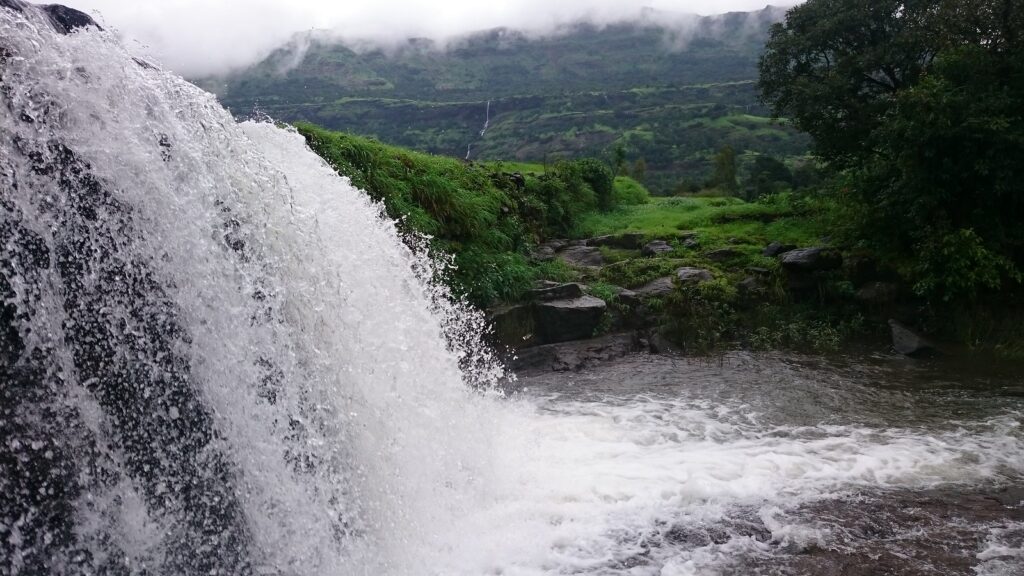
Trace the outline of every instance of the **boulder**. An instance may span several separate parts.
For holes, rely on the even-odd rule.
[[[771,275],[771,270],[763,267],[750,266],[745,269],[749,272],[754,275],[762,277],[767,277]]]
[[[556,255],[556,251],[551,247],[546,245],[542,245],[532,252],[531,257],[537,261],[549,261],[554,259]]]
[[[91,26],[101,30],[103,29],[88,15],[80,11],[58,4],[34,5],[22,0],[0,0],[0,7],[7,8],[15,11],[24,13],[26,9],[36,9],[42,12],[48,19],[55,30],[62,34],[68,34],[77,29]]]
[[[578,298],[540,302],[535,304],[535,319],[538,333],[545,343],[555,343],[589,338],[593,336],[601,321],[607,307],[605,302],[598,298],[590,296],[582,296]]]
[[[869,304],[887,304],[895,301],[899,293],[899,287],[895,283],[885,282],[869,282],[858,289],[855,294],[855,298],[859,301]]]
[[[768,289],[766,284],[761,276],[748,276],[736,285],[739,296],[747,300],[759,300],[764,298],[768,293]]]
[[[777,242],[772,242],[766,246],[762,252],[763,255],[767,257],[776,257],[787,252],[794,250],[796,246],[788,244],[784,244]]]
[[[579,267],[599,267],[604,264],[604,260],[600,251],[597,247],[579,246],[569,246],[557,254],[558,258],[571,265]]]
[[[722,248],[704,254],[704,257],[714,262],[723,262],[735,258],[741,254],[740,252],[732,248]]]
[[[614,360],[639,351],[639,343],[633,334],[625,334],[612,334],[589,340],[539,346],[517,352],[514,358],[509,359],[509,366],[518,374],[529,374],[553,371],[557,372],[578,371],[600,363]]]
[[[888,322],[892,332],[893,348],[899,353],[908,356],[924,356],[932,354],[936,352],[935,346],[928,340],[894,319],[890,319]]]
[[[663,334],[656,330],[651,333],[647,339],[648,347],[649,351],[654,354],[674,354],[682,352],[681,348],[672,342]]]
[[[878,261],[873,257],[860,254],[855,254],[844,258],[844,272],[846,277],[851,281],[857,285],[867,284],[871,282],[885,279],[887,277],[881,273]]]
[[[542,301],[561,300],[578,298],[584,295],[585,287],[578,283],[566,283],[562,284],[556,283],[551,286],[545,286],[533,289],[527,292],[528,297],[533,300]]]
[[[641,254],[648,257],[670,252],[674,249],[665,240],[655,240],[645,245],[641,250]]]
[[[682,244],[684,248],[691,249],[697,249],[700,245],[699,241],[696,238],[692,237],[684,240]]]
[[[709,270],[692,267],[683,267],[676,270],[675,274],[680,284],[684,284],[696,283],[713,280],[713,276]]]
[[[569,246],[569,241],[564,239],[552,239],[542,244],[541,246],[547,247],[551,248],[554,252],[560,251]]]
[[[642,302],[639,294],[632,290],[624,289],[618,293],[615,300],[620,304],[631,307],[639,305]]]
[[[607,247],[632,250],[642,248],[644,241],[644,234],[640,233],[624,233],[622,234],[601,236],[589,239],[585,242],[589,246],[603,246]]]
[[[491,340],[498,346],[518,348],[537,344],[539,340],[536,334],[536,329],[533,308],[530,304],[519,304],[493,308],[488,311],[487,318],[491,328]]]
[[[783,253],[779,258],[784,269],[790,272],[812,272],[834,270],[840,268],[842,264],[842,256],[837,250],[820,247],[811,247],[813,248],[796,249]]]
[[[635,290],[635,292],[641,300],[649,298],[665,296],[673,291],[675,287],[671,276],[656,279]]]

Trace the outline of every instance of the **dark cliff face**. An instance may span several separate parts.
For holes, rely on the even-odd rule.
[[[136,225],[132,207],[120,202],[83,159],[62,140],[58,111],[74,103],[49,101],[47,95],[34,90],[29,102],[13,97],[26,77],[9,71],[7,59],[18,47],[0,45],[0,112],[15,129],[0,138],[0,573],[128,573],[140,570],[126,566],[116,534],[117,485],[130,484],[145,504],[146,513],[162,525],[161,570],[176,574],[249,574],[249,535],[235,487],[233,467],[209,409],[204,404],[187,357],[190,338],[177,309],[140,245],[146,233]],[[18,0],[0,0],[0,10],[41,10],[60,34],[96,24],[85,14],[60,6],[32,6]]]
[[[60,5],[33,5],[21,0],[0,0],[0,7],[20,12],[27,10],[38,10],[45,14],[55,29],[59,32],[66,34],[78,29],[90,26],[101,29],[91,17],[80,11]]]

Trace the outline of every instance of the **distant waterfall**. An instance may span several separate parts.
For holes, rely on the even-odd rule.
[[[351,574],[401,570],[407,540],[474,482],[488,442],[487,411],[466,408],[489,402],[473,390],[501,375],[478,342],[479,316],[453,307],[431,281],[431,260],[407,248],[382,210],[309,151],[298,134],[271,124],[236,124],[209,94],[132,56],[84,14],[57,6],[38,8],[16,0],[0,0],[0,358],[0,574]]]

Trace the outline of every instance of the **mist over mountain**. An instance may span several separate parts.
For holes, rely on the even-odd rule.
[[[699,179],[707,172],[709,157],[724,143],[752,153],[770,151],[784,155],[803,154],[806,140],[785,127],[770,125],[756,95],[757,61],[771,24],[783,18],[784,9],[769,7],[760,11],[705,17],[645,10],[642,19],[608,26],[579,22],[545,35],[499,27],[445,42],[420,37],[389,45],[344,40],[327,33],[302,33],[257,65],[229,75],[198,80],[238,116],[247,116],[257,109],[283,121],[306,121],[429,152],[474,159],[537,160],[604,154],[612,146],[623,144],[632,159],[645,158],[653,187],[666,192],[682,178]]]

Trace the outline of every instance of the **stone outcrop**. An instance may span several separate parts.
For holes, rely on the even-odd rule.
[[[586,241],[587,246],[599,247],[603,246],[606,247],[631,250],[640,249],[644,244],[644,234],[640,233],[624,233],[615,235],[607,235],[591,238]]]
[[[936,352],[936,348],[930,341],[894,319],[890,319],[888,322],[892,332],[893,347],[896,352],[908,356],[916,357],[932,355]]]
[[[790,244],[784,244],[777,242],[771,242],[762,250],[762,255],[768,257],[776,257],[793,250],[797,247]]]
[[[582,284],[576,283],[551,283],[551,285],[547,285],[530,290],[527,294],[529,299],[537,301],[545,301],[569,299],[574,299],[584,296],[585,292],[585,288]]]
[[[491,335],[492,340],[497,346],[517,348],[538,344],[539,340],[536,329],[533,308],[532,304],[517,304],[497,307],[490,310],[488,314],[488,319],[492,330]]]
[[[843,262],[841,254],[836,250],[820,247],[810,247],[812,248],[795,249],[784,253],[778,258],[783,268],[788,272],[817,272],[834,270],[840,268]]]
[[[570,246],[558,252],[556,257],[573,266],[587,268],[599,267],[604,265],[604,259],[600,251],[597,247],[585,246]]]
[[[683,267],[675,270],[675,276],[681,284],[685,284],[696,283],[713,280],[713,276],[710,271],[701,268],[689,267]]]
[[[590,296],[583,296],[573,299],[545,301],[535,303],[534,308],[535,320],[538,333],[544,343],[555,343],[588,338],[592,337],[600,324],[607,307],[606,303],[601,299]]]
[[[515,358],[510,361],[510,366],[516,373],[544,372],[549,371],[564,372],[581,370],[598,363],[614,360],[638,351],[646,350],[633,334],[612,334],[584,341],[545,345],[518,351]]]
[[[673,249],[671,245],[670,246],[666,240],[655,240],[648,243],[642,248],[641,253],[643,256],[650,257],[656,256],[660,254],[671,252]]]
[[[704,254],[704,257],[713,262],[724,262],[740,256],[740,252],[732,248],[722,248],[720,249],[714,250]]]

